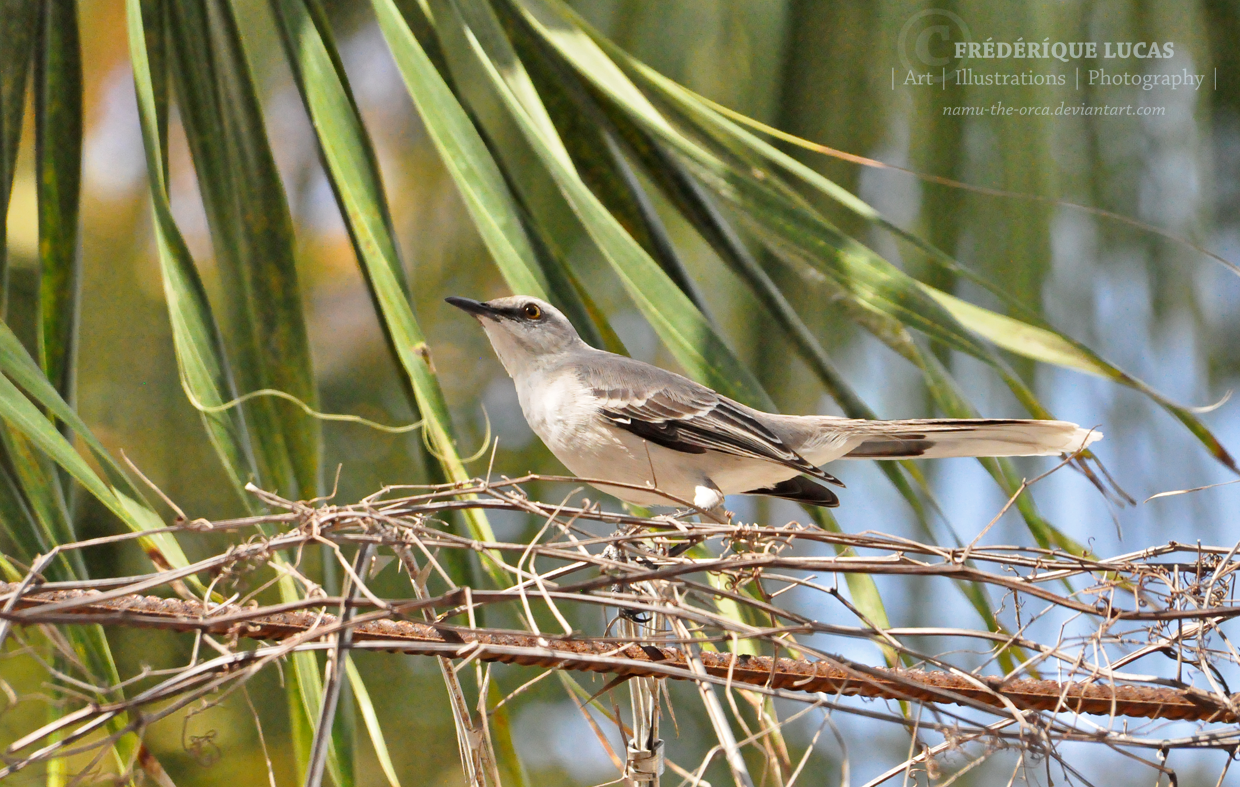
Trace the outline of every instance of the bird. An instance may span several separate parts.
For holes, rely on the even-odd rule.
[[[625,502],[645,507],[689,505],[703,512],[720,513],[727,494],[764,495],[822,507],[838,507],[839,497],[831,487],[845,485],[821,466],[840,459],[882,459],[1073,455],[1102,437],[1100,432],[1065,421],[1018,419],[928,419],[876,420],[824,415],[783,415],[756,410],[683,376],[639,360],[597,349],[587,344],[560,310],[537,297],[518,295],[483,302],[453,295],[445,301],[478,319],[507,374],[514,380],[520,406],[529,426],[571,473]]]

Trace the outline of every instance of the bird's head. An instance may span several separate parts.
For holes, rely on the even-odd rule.
[[[501,362],[510,375],[515,378],[530,369],[538,367],[554,359],[562,353],[584,344],[568,319],[555,307],[536,297],[518,295],[482,302],[455,296],[446,298],[447,302],[476,317],[486,332]]]

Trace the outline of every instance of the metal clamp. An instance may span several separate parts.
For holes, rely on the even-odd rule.
[[[661,738],[654,742],[653,749],[638,748],[636,741],[630,741],[627,753],[626,778],[632,783],[638,785],[647,785],[656,783],[659,777],[664,772],[664,742]]]

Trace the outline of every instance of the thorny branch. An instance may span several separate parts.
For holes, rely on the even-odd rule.
[[[722,690],[745,737],[787,781],[791,763],[771,698],[797,702],[824,716],[819,732],[835,712],[878,718],[944,740],[911,755],[906,767],[930,768],[941,753],[980,745],[977,762],[999,748],[1018,747],[1024,757],[1055,757],[1059,741],[1091,741],[1128,751],[1240,747],[1240,696],[1229,693],[1240,659],[1225,629],[1240,613],[1236,598],[1237,546],[1166,544],[1107,558],[1036,548],[977,544],[956,550],[876,533],[838,534],[794,522],[781,526],[695,522],[684,516],[645,518],[605,511],[590,503],[553,505],[528,499],[520,485],[547,477],[385,490],[354,505],[303,504],[262,493],[271,515],[234,520],[181,522],[168,531],[210,531],[230,540],[227,549],[184,568],[80,582],[45,582],[39,559],[19,581],[0,584],[0,648],[25,627],[97,624],[194,633],[192,663],[139,676],[112,704],[84,702],[4,749],[0,779],[37,762],[99,748],[107,721],[126,712],[137,730],[207,697],[241,688],[255,673],[300,651],[327,650],[332,656],[327,691],[338,693],[343,651],[367,649],[487,662],[632,677],[696,681],[707,695]],[[970,582],[1001,597],[995,629],[960,626],[874,629],[829,578],[849,573],[920,576],[933,583]],[[441,518],[464,508],[503,509],[538,516],[542,526],[532,543],[481,542],[456,534]],[[350,581],[345,597],[329,597],[301,571],[301,550],[328,542]],[[482,556],[508,573],[508,586],[467,587],[446,568],[453,554]],[[840,654],[843,638],[869,640],[898,651],[907,667],[876,667]],[[375,591],[374,568],[391,555],[413,577],[407,596],[387,599]],[[269,590],[277,559],[310,593],[295,603],[272,603]],[[731,695],[743,690],[760,730],[752,734]],[[126,534],[60,547],[59,551],[86,549],[135,537]],[[214,592],[207,598],[193,597],[182,580],[195,575]],[[1170,738],[1162,732],[1167,720],[1195,721],[1195,728]],[[913,703],[908,716],[893,702],[882,707],[853,697]],[[1006,674],[998,669],[1001,653],[1020,666]],[[643,624],[612,627],[600,613]],[[737,741],[724,745],[720,740],[734,766]],[[244,639],[266,642],[247,649]]]

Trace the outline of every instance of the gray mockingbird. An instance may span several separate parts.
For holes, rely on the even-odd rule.
[[[838,459],[881,459],[1019,456],[1073,454],[1103,436],[1064,421],[1007,419],[914,419],[893,421],[771,414],[750,408],[676,373],[588,346],[561,312],[539,298],[515,296],[481,302],[453,296],[445,300],[479,319],[507,373],[514,379],[521,408],[531,428],[573,474],[594,481],[594,486],[625,501],[644,506],[690,503],[708,513],[721,507],[726,494],[767,495],[831,508],[840,504],[836,493],[819,482],[844,485],[820,466]]]

